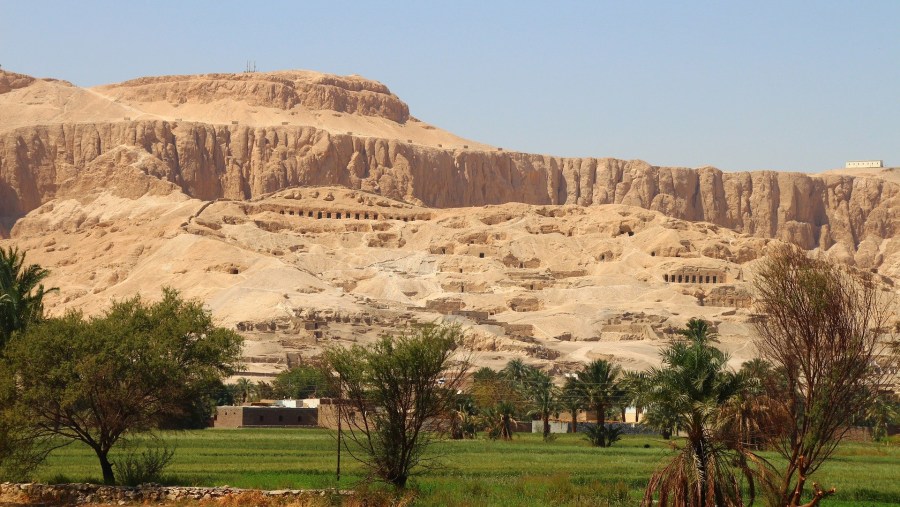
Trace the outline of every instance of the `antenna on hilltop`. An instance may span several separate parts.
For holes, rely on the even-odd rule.
[[[244,73],[252,73],[257,72],[257,69],[255,60],[247,60],[245,69]]]

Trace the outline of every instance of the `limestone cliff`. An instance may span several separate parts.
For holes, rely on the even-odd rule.
[[[565,158],[499,151],[449,150],[382,139],[335,134],[312,128],[286,126],[262,128],[162,121],[108,123],[47,125],[23,128],[0,134],[0,216],[13,220],[53,198],[60,186],[73,179],[94,159],[121,146],[137,147],[158,160],[146,171],[178,185],[187,195],[208,200],[217,198],[246,199],[294,185],[344,185],[434,207],[474,206],[510,202],[593,205],[616,203],[642,207],[691,221],[705,221],[753,235],[788,240],[810,249],[838,243],[863,266],[879,265],[878,243],[897,235],[899,185],[876,179],[769,172],[725,173],[713,168],[691,169],[653,166],[641,161]]]
[[[127,158],[127,167],[170,182],[189,196],[207,200],[218,198],[247,199],[296,185],[338,185],[377,193],[393,198],[440,208],[507,203],[599,205],[614,203],[643,207],[689,221],[705,221],[756,236],[783,239],[810,249],[818,247],[866,267],[879,267],[886,252],[900,251],[891,241],[897,234],[899,185],[879,178],[770,172],[726,173],[713,168],[690,169],[652,166],[644,162],[600,158],[565,158],[509,152],[463,139],[412,118],[406,105],[383,84],[356,76],[334,76],[307,71],[150,77],[89,89],[78,88],[68,83],[0,71],[0,236],[7,236],[15,221],[66,190],[122,180],[97,176]]]

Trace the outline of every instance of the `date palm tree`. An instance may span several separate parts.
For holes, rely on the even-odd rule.
[[[528,373],[526,378],[523,383],[532,408],[530,413],[541,418],[543,425],[543,437],[546,441],[550,434],[549,416],[559,407],[559,389],[554,385],[550,376],[540,370],[534,369]]]
[[[5,346],[14,331],[23,330],[29,325],[40,320],[43,316],[43,299],[46,294],[57,289],[46,289],[42,283],[49,275],[49,271],[36,264],[25,265],[25,253],[20,251],[16,248],[10,247],[6,249],[0,249],[0,349]]]
[[[690,341],[676,341],[663,351],[662,367],[649,371],[651,388],[649,398],[653,410],[673,415],[676,425],[686,433],[686,444],[671,461],[652,476],[645,492],[643,505],[688,505],[704,507],[743,505],[739,475],[743,475],[749,485],[751,501],[755,495],[754,484],[755,473],[765,469],[766,464],[743,447],[727,430],[726,417],[722,417],[724,409],[746,390],[747,378],[745,374],[732,372],[727,366],[728,356],[710,345],[710,338],[705,326],[694,325],[683,333]],[[754,471],[753,463],[760,465]]]
[[[628,406],[634,405],[635,409],[635,422],[640,423],[643,410],[647,405],[647,399],[649,392],[649,384],[646,372],[633,372],[627,372],[623,375],[620,383],[622,388],[624,398],[623,405]]]
[[[581,398],[585,406],[596,411],[598,426],[605,426],[606,418],[606,410],[616,402],[619,392],[618,382],[622,372],[621,367],[604,360],[594,360],[583,368],[578,374],[576,385]],[[605,441],[600,447],[606,447]]]
[[[573,377],[568,377],[562,391],[560,398],[560,407],[569,412],[571,419],[571,426],[573,434],[578,432],[577,419],[578,412],[584,408],[584,402],[579,391],[578,380]]]
[[[237,395],[241,400],[242,404],[252,400],[256,389],[256,387],[253,381],[244,377],[240,377],[236,383]]]

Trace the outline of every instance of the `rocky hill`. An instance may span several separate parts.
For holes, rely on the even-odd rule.
[[[324,339],[351,340],[373,336],[406,320],[460,319],[473,329],[472,347],[501,359],[518,353],[560,366],[604,354],[627,358],[636,368],[649,363],[668,330],[697,314],[714,320],[738,358],[746,354],[749,314],[747,279],[770,240],[787,241],[892,278],[900,277],[897,234],[900,187],[888,177],[762,172],[730,173],[713,168],[674,168],[606,158],[566,158],[511,152],[454,136],[410,116],[408,107],[382,84],[355,76],[339,77],[304,71],[152,77],[84,90],[64,82],[0,72],[0,237],[29,250],[32,260],[49,266],[62,290],[51,309],[101,310],[111,299],[169,284],[206,300],[219,318],[255,338],[247,356],[282,366],[295,354],[314,353]]]

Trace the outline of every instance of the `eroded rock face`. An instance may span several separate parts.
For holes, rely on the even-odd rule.
[[[118,99],[142,102],[166,101],[172,104],[197,103],[207,103],[221,100],[236,99],[253,106],[272,107],[285,110],[300,105],[312,110],[328,110],[351,114],[383,117],[401,124],[409,119],[409,108],[383,84],[357,76],[339,76],[299,71],[286,72],[146,77],[102,87],[103,92]]]
[[[23,74],[19,74],[0,70],[0,94],[7,93],[15,89],[27,87],[34,82],[35,78]]]
[[[94,159],[123,146],[136,148],[153,162],[145,162],[147,173],[173,183],[190,196],[207,200],[218,198],[247,199],[295,185],[340,185],[434,207],[458,207],[517,202],[536,204],[624,204],[642,207],[690,221],[704,221],[760,237],[778,238],[810,249],[841,244],[853,258],[868,241],[873,244],[856,261],[866,265],[878,264],[877,244],[898,234],[898,185],[878,179],[768,172],[728,173],[712,168],[694,169],[652,166],[642,161],[566,158],[497,151],[448,150],[384,139],[336,134],[309,127],[288,126],[257,128],[238,125],[214,125],[160,121],[137,121],[112,123],[50,125],[21,128],[0,135],[0,216],[10,222],[55,197],[59,186],[79,176]]]

